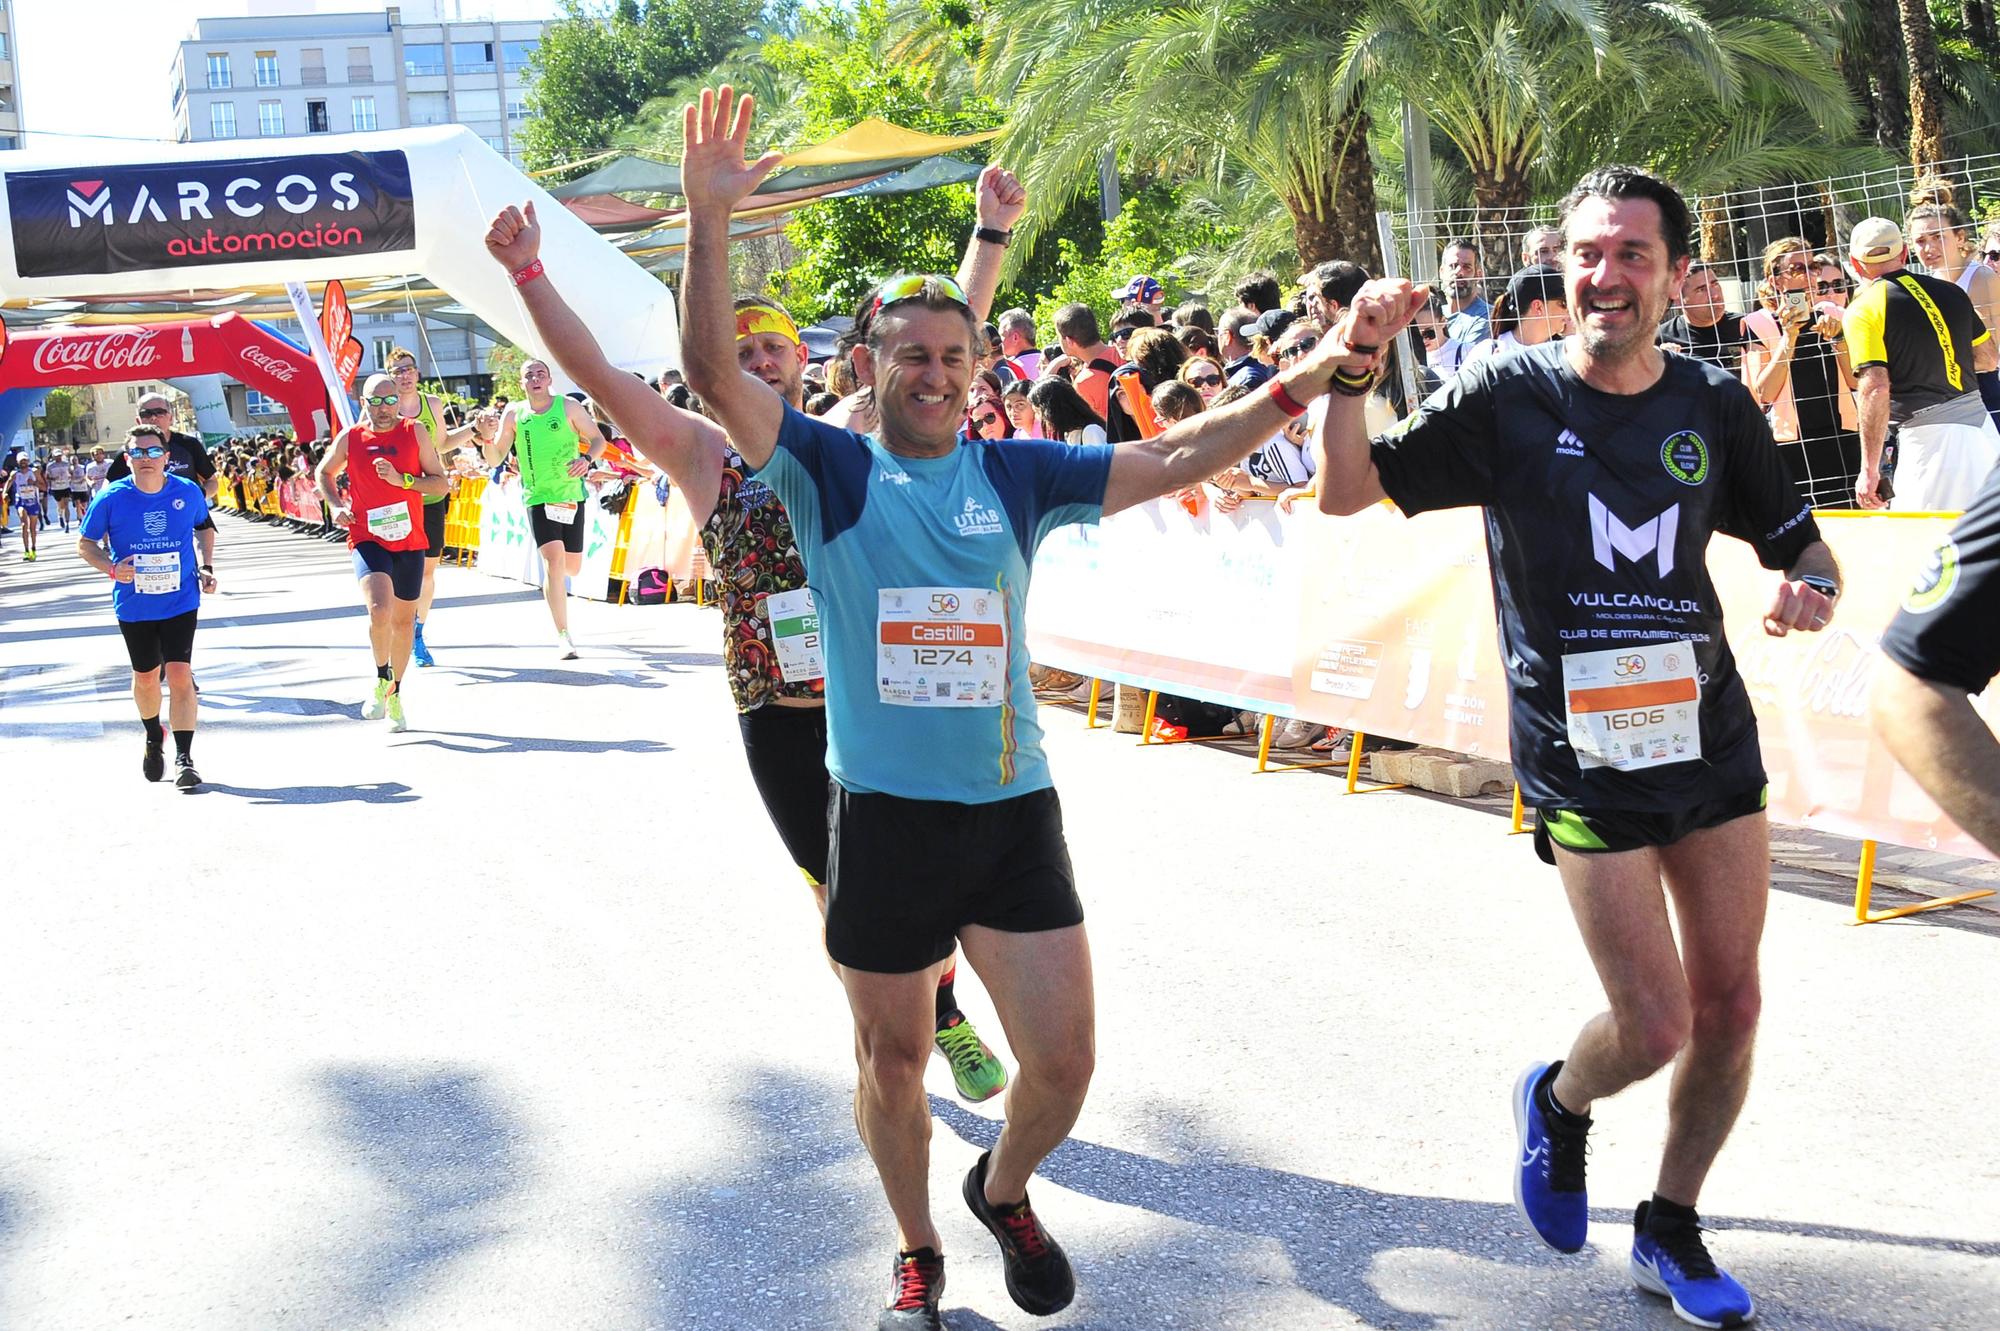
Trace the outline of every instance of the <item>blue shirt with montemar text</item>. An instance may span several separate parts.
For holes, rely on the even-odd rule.
[[[83,538],[106,541],[113,562],[143,555],[149,577],[112,584],[113,611],[119,621],[136,622],[170,619],[198,608],[200,600],[199,561],[194,531],[210,512],[200,484],[168,474],[160,491],[151,495],[139,489],[131,477],[105,485],[91,501],[80,530]],[[143,586],[163,586],[163,590],[142,590]]]
[[[1033,555],[1041,540],[1056,527],[1100,518],[1113,448],[1038,440],[982,441],[964,438],[942,458],[895,455],[877,439],[823,423],[788,407],[773,455],[757,475],[777,493],[791,517],[822,625],[827,689],[829,771],[847,791],[984,804],[1051,786],[1028,670],[1024,613]]]

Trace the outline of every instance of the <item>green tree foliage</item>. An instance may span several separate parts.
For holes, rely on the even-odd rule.
[[[486,372],[492,377],[495,394],[516,398],[520,393],[520,371],[530,358],[530,353],[509,343],[497,343],[489,350],[486,360]]]
[[[532,170],[578,160],[605,150],[650,101],[665,96],[688,77],[704,73],[744,43],[789,26],[795,0],[615,0],[608,10],[590,0],[563,0],[564,18],[547,29],[531,63],[527,105],[531,114],[522,131],[524,161]]]
[[[831,200],[802,208],[786,231],[799,259],[775,278],[777,294],[804,318],[850,313],[875,282],[898,271],[955,273],[975,220],[974,190],[966,184],[895,197]],[[909,129],[946,136],[998,128],[1004,119],[998,109],[977,97],[955,103],[934,98],[922,70],[879,60],[874,51],[884,32],[886,13],[882,0],[858,0],[857,4],[824,7],[809,14],[800,37],[768,40],[762,59],[796,89],[788,109],[800,144],[820,141],[872,116]]]
[[[88,401],[88,390],[59,387],[50,390],[45,398],[40,415],[41,429],[51,436],[65,439],[80,415],[79,399]]]

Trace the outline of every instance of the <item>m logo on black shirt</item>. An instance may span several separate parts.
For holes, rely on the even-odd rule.
[[[1636,527],[1629,527],[1593,493],[1588,496],[1589,516],[1594,557],[1606,570],[1617,571],[1614,552],[1636,563],[1650,554],[1655,557],[1658,576],[1664,579],[1672,573],[1675,559],[1674,550],[1681,508],[1677,503]]]

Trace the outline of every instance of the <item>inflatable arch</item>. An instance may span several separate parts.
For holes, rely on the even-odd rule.
[[[233,311],[205,321],[39,329],[11,335],[0,353],[0,390],[42,389],[58,386],[162,379],[225,372],[285,406],[300,440],[327,436],[332,417],[327,391],[309,353]]]
[[[569,303],[582,314],[613,363],[648,374],[678,363],[677,325],[671,292],[463,126],[186,144],[120,145],[86,157],[72,149],[7,152],[0,167],[0,300],[127,296],[160,299],[162,292],[229,290],[304,282],[425,276],[509,341],[546,356],[507,274],[488,258],[481,240],[493,215],[506,205],[534,200],[544,232],[544,251]]]

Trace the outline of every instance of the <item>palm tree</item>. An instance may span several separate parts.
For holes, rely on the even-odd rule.
[[[1471,176],[1475,229],[1490,263],[1510,261],[1506,231],[1517,229],[1530,202],[1565,188],[1580,166],[1617,159],[1664,167],[1659,155],[1695,124],[1718,134],[1760,125],[1774,130],[1785,107],[1803,114],[1783,117],[1785,131],[1809,130],[1812,144],[1850,134],[1856,109],[1834,61],[1834,45],[1821,15],[1800,0],[1709,0],[1705,5],[1645,0],[1367,0],[1345,32],[1332,94],[1336,98],[1369,85],[1417,104],[1463,160]],[[1736,156],[1783,156],[1782,146],[1738,132]],[[1703,158],[1683,152],[1681,163],[1698,168]]]
[[[1374,165],[1368,146],[1371,120],[1359,86],[1336,93],[1326,78],[1326,64],[1345,24],[1338,8],[1297,0],[1222,0],[1197,8],[1172,0],[994,0],[976,62],[980,89],[1012,110],[998,158],[1021,173],[1032,203],[1022,224],[1030,238],[1095,183],[1098,164],[1108,149],[1134,168],[1199,181],[1208,189],[1243,188],[1270,197],[1290,220],[1297,257],[1304,264],[1339,256],[1379,270]]]
[[[1945,159],[1945,136],[1944,121],[1946,101],[1935,32],[1926,0],[1899,0],[1900,22],[1909,65],[1910,155],[1912,165],[1919,168],[1940,163]]]

